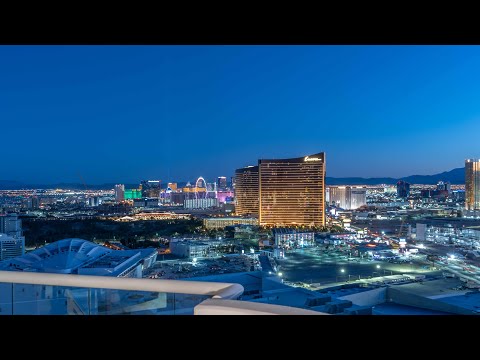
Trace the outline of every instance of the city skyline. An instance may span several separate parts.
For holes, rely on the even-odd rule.
[[[0,117],[5,120],[3,141],[5,148],[14,149],[14,156],[4,157],[5,172],[0,179],[31,183],[85,182],[91,184],[114,182],[135,183],[142,179],[161,179],[165,181],[182,181],[197,175],[212,179],[221,176],[231,177],[237,168],[252,165],[250,159],[289,158],[323,149],[329,158],[328,177],[401,177],[413,174],[433,174],[461,167],[465,158],[479,158],[475,140],[479,110],[475,104],[480,74],[476,64],[480,57],[480,48],[474,46],[116,46],[1,46],[0,51],[0,93],[4,101],[0,111]],[[462,134],[462,140],[445,151],[445,144],[456,134]]]
[[[464,184],[465,167],[460,167],[439,173],[422,175],[418,174],[399,177],[400,178],[388,177],[360,177],[356,176],[346,177],[336,177],[326,176],[327,181],[326,185],[334,186],[341,185],[367,185],[396,184],[396,182],[403,179],[415,184],[436,184],[440,181],[447,181],[456,184]],[[43,183],[24,182],[8,179],[0,179],[0,188],[7,189],[11,186],[11,189],[29,187],[41,186],[41,188],[45,188],[49,186],[79,186],[80,188],[99,187],[111,186],[112,188],[117,184],[122,184],[135,188],[139,186],[142,182],[148,180],[139,178],[129,181],[124,181],[114,180],[106,182],[94,183],[85,183],[82,178],[78,177],[77,181],[73,178],[71,182],[57,182]],[[185,185],[189,183],[192,184],[199,178],[205,178],[206,181],[213,184],[220,178],[215,175],[212,177],[207,177],[191,175],[188,179],[180,179],[160,180],[164,189],[171,183]],[[236,176],[232,176],[229,181],[231,182]],[[250,165],[245,168],[253,167]]]

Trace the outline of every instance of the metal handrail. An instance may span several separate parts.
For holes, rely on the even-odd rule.
[[[182,280],[166,280],[135,278],[129,278],[102,276],[63,274],[28,272],[4,271],[0,271],[0,283],[14,283],[87,288],[114,289],[121,290],[144,291],[201,295],[211,296],[218,299],[236,299],[243,294],[244,289],[242,285],[234,283],[211,282]]]
[[[266,303],[251,302],[247,301],[227,300],[208,299],[195,306],[194,311],[194,315],[328,315],[330,314],[305,309]]]

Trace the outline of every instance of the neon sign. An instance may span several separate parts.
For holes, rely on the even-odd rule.
[[[321,159],[319,158],[306,156],[304,159],[305,162],[312,161],[321,161]]]

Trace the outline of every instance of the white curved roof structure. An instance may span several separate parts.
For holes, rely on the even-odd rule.
[[[70,238],[54,242],[26,254],[22,256],[7,260],[0,263],[0,269],[9,270],[31,271],[55,273],[70,273],[75,272],[75,270],[88,264],[113,251],[109,249],[86,240],[75,238]]]

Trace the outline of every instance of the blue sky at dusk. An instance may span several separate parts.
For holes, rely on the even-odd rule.
[[[90,184],[109,182],[136,183],[143,179],[160,179],[164,182],[193,180],[200,176],[210,179],[219,176],[232,176],[236,168],[257,163],[258,158],[289,158],[325,151],[327,160],[327,176],[398,177],[416,174],[432,174],[463,166],[466,157],[480,157],[480,46],[0,46],[0,96],[1,142],[3,150],[1,180],[14,180],[31,183],[79,182],[79,174]]]

